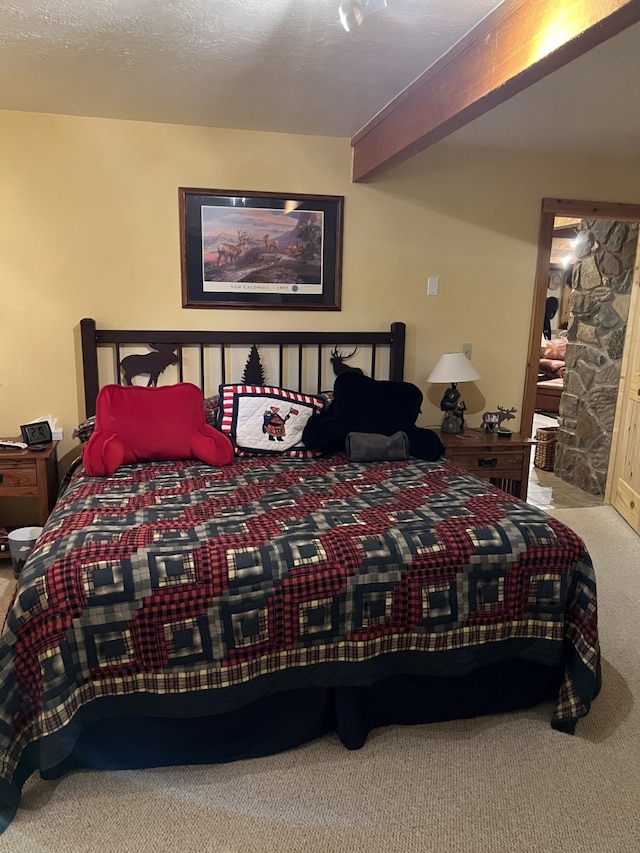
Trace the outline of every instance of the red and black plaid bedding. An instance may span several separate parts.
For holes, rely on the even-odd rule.
[[[597,690],[599,671],[595,583],[591,561],[580,538],[557,520],[446,463],[415,460],[349,465],[343,455],[309,461],[254,456],[219,469],[188,461],[125,466],[108,478],[88,478],[80,468],[73,474],[21,576],[16,599],[8,615],[0,645],[0,805],[14,795],[22,753],[36,742],[43,762],[48,738],[63,731],[71,748],[85,710],[104,701],[112,713],[194,716],[231,710],[275,692],[303,686],[367,685],[399,672],[432,675],[462,675],[496,661],[517,659],[564,667],[564,678],[551,724],[569,729],[586,713]],[[58,736],[55,759],[60,760]]]

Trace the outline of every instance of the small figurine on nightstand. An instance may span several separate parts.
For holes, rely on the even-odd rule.
[[[501,425],[503,420],[510,420],[514,418],[517,411],[517,407],[513,407],[507,410],[498,404],[497,411],[491,412],[485,412],[482,417],[482,428],[488,432],[493,432],[495,427],[498,426],[498,432],[504,434],[509,432],[506,430],[502,430]]]

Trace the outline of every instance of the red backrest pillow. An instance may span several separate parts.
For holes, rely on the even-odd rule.
[[[120,465],[139,462],[194,458],[215,466],[232,463],[234,456],[233,446],[228,437],[206,423],[203,405],[203,394],[197,386],[190,383],[180,383],[173,385],[154,387],[107,385],[100,390],[96,403],[96,424],[93,434],[83,449],[83,461],[86,472],[93,476],[107,476],[114,473]]]

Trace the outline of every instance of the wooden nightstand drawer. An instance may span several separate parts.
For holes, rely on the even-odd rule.
[[[471,472],[483,476],[509,477],[520,473],[522,466],[522,450],[520,449],[510,452],[503,451],[496,453],[495,448],[478,448],[473,452],[462,452],[458,451],[446,454],[452,461]]]
[[[35,467],[31,462],[21,463],[22,462],[11,461],[4,464],[0,463],[0,496],[5,492],[12,491],[20,487],[27,486],[35,486],[37,482],[37,476]]]

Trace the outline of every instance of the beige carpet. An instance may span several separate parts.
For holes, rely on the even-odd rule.
[[[222,766],[179,768],[111,773],[75,772],[55,782],[30,779],[19,814],[0,840],[0,852],[83,851],[208,851],[236,853],[396,853],[638,853],[640,849],[640,716],[636,702],[640,696],[640,540],[610,506],[554,512],[585,539],[594,559],[599,587],[601,636],[604,661],[604,687],[588,718],[582,721],[574,738],[554,731],[549,727],[550,705],[513,714],[410,728],[395,727],[373,732],[362,751],[348,752],[331,735],[282,755]]]

